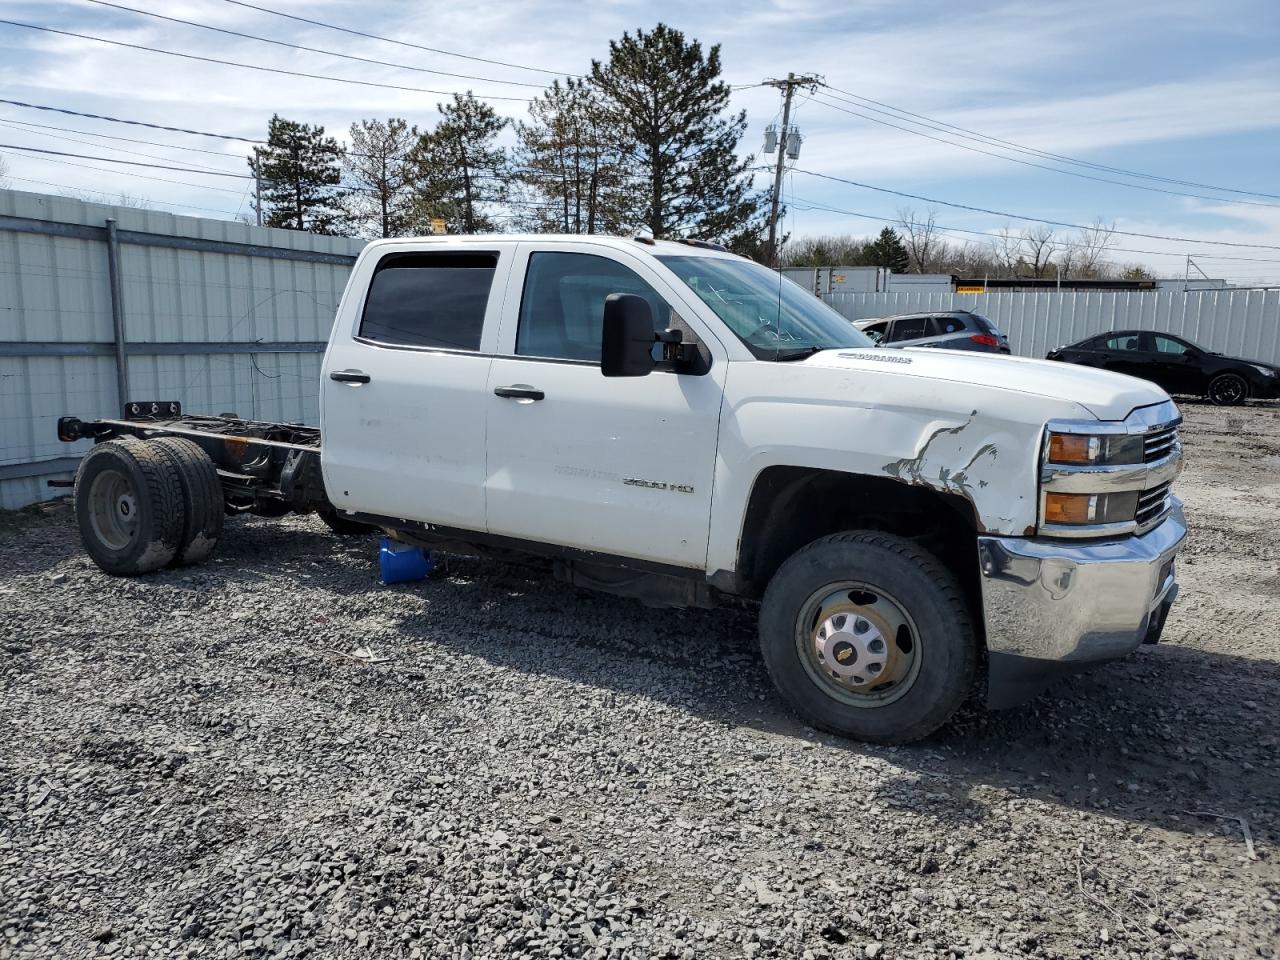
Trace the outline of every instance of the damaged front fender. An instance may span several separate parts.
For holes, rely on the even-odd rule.
[[[974,428],[981,430],[978,410],[972,410],[961,424],[932,422],[925,430],[912,456],[899,458],[884,464],[881,469],[884,474],[898,481],[964,497],[973,505],[985,532],[986,526],[981,519],[984,515],[979,500],[987,501],[986,490],[991,489],[996,497],[1022,499],[1026,493],[1007,489],[1009,471],[1001,469],[999,444],[996,439],[974,440]],[[1012,523],[1012,517],[1004,517],[1005,522]]]

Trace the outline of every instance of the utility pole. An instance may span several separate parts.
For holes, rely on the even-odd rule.
[[[254,177],[254,190],[256,217],[256,225],[262,227],[262,207],[261,184],[261,178],[256,162],[253,169]]]
[[[792,71],[785,80],[766,80],[765,85],[782,89],[784,101],[781,128],[778,132],[774,181],[772,190],[768,237],[768,253],[771,266],[778,267],[777,225],[782,181],[787,155],[796,160],[799,152],[799,132],[791,130],[790,119],[794,92],[797,87],[812,88],[822,81],[815,75],[804,75],[798,78]],[[766,132],[766,151],[770,147],[768,130]]]

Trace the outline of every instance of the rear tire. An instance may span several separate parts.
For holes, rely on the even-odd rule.
[[[177,437],[162,437],[145,442],[167,456],[177,471],[182,486],[185,512],[185,521],[179,549],[171,562],[171,566],[187,566],[203,562],[215,551],[222,532],[225,509],[222,485],[213,462],[201,447],[192,441]]]
[[[957,581],[932,555],[905,538],[874,532],[851,532],[827,536],[798,551],[781,566],[768,585],[761,609],[760,638],[764,662],[777,688],[794,711],[815,727],[848,737],[883,744],[903,743],[923,738],[949,720],[972,691],[977,664],[977,643],[967,606]]]
[[[98,567],[111,575],[130,576],[152,572],[169,564],[180,549],[185,520],[184,498],[178,472],[166,454],[140,441],[109,441],[97,445],[84,456],[77,471],[74,490],[75,512],[83,546]]]
[[[1233,373],[1224,373],[1218,375],[1210,382],[1206,396],[1216,406],[1240,405],[1248,398],[1248,384],[1240,375]]]

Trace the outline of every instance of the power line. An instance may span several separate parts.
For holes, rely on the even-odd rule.
[[[76,143],[93,147],[111,149],[126,154],[157,160],[171,162],[172,158],[131,150],[109,144],[103,144],[47,132],[43,130],[35,130],[27,129],[20,121],[15,124],[7,118],[0,117],[0,126],[19,132],[51,138],[72,143]],[[223,172],[214,167],[203,164],[192,164],[210,172]],[[238,159],[224,154],[225,159]]]
[[[523,81],[507,80],[437,70],[358,56],[335,51],[301,45],[148,11],[109,2],[105,0],[87,0],[87,2],[114,9],[206,30],[292,49],[336,57],[353,61],[442,76],[507,85],[542,88],[544,84]]]
[[[1088,230],[1093,228],[1078,224],[1012,213],[947,201],[876,186],[812,171],[794,168],[796,172],[826,180],[914,200],[995,216],[1082,230]],[[1272,244],[1259,244],[1201,239],[1117,230],[1110,231],[1118,235],[1175,242],[1241,248],[1280,250],[1280,246]]]
[[[23,121],[8,117],[3,117],[4,121],[11,124],[18,124],[25,128],[30,127],[39,128],[43,130],[54,130],[129,143],[152,146],[165,149],[178,150],[201,153],[228,159],[239,159],[239,157],[220,151],[182,145],[161,143],[153,141],[124,137],[60,126],[36,123],[29,121]],[[97,146],[109,146],[104,143]]]
[[[500,66],[548,74],[555,76],[580,76],[574,74],[499,60],[463,54],[360,31],[321,21],[295,15],[240,0],[224,0],[224,2],[276,16],[353,35],[437,54]]]
[[[150,168],[169,170],[178,172],[243,179],[253,179],[253,175],[158,164],[82,154],[21,145],[0,143],[0,148],[25,151],[56,156],[62,156]]]
[[[163,125],[90,113],[46,105],[40,105],[9,99],[0,98],[0,102],[18,107],[58,113],[75,116],[166,131],[255,144],[267,144],[265,140],[209,132]]]
[[[146,175],[130,171],[111,170],[71,161],[48,158],[44,158],[42,162],[72,166],[107,174],[126,176],[158,182],[187,186],[198,189],[228,193],[234,195],[240,195],[239,190],[222,187],[210,186]],[[34,159],[20,154],[10,153],[0,148],[0,153],[17,158]],[[64,154],[68,156],[80,156],[75,154]],[[1,148],[8,146],[0,144]],[[95,159],[107,159],[105,158],[91,158]]]
[[[1224,198],[1186,192],[1107,178],[1037,163],[935,136],[839,106],[825,98],[815,101],[835,110],[920,137],[1009,162],[1074,177],[1146,191],[1223,203],[1243,204],[1275,208],[1280,208],[1280,204],[1257,200]]]
[[[0,24],[92,41],[125,48],[160,54],[189,60],[235,67],[274,74],[376,88],[448,96],[454,95],[455,91],[440,90],[322,75],[185,53],[74,32],[9,20],[0,19]],[[528,98],[485,94],[484,99],[523,102]]]
[[[944,127],[986,142],[1006,147],[1025,154],[1047,158],[1070,164],[1122,175],[1202,189],[1280,200],[1280,195],[1171,178],[1097,163],[1037,149],[1011,141],[1005,140],[893,106],[883,102],[824,84],[830,90],[862,102],[857,105],[872,104],[863,108],[899,119],[909,117],[928,122],[923,125],[938,129]],[[885,108],[893,113],[877,110],[876,106]]]
[[[33,183],[61,189],[96,194],[107,197],[112,195],[104,191],[75,187],[64,184],[13,175],[7,175],[8,179],[29,183]],[[150,204],[155,204],[222,214],[235,218],[235,214],[225,210],[171,202],[147,199],[143,202]]]

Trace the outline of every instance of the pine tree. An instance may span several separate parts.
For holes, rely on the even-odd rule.
[[[448,220],[454,231],[467,234],[494,230],[495,224],[489,208],[506,200],[509,165],[506,150],[494,142],[508,122],[469,92],[465,95],[454,94],[453,103],[437,106],[443,118],[432,131],[421,135],[410,156],[414,171],[413,213],[417,229],[423,229],[431,219],[442,218]]]
[[[530,105],[531,122],[517,124],[519,182],[526,208],[520,219],[533,230],[581,234],[616,233],[624,229],[626,202],[623,167],[605,135],[604,120],[594,90],[584,82],[568,79],[563,86],[558,80]]]
[[[261,179],[263,225],[334,235],[342,227],[343,215],[340,206],[342,195],[340,188],[343,151],[337,141],[324,135],[324,128],[288,121],[275,114],[270,121],[267,146],[254,148],[248,165]]]
[[[896,273],[906,273],[910,265],[910,253],[896,232],[891,227],[884,227],[877,238],[864,248],[860,265],[875,266],[889,269]]]
[[[725,116],[731,88],[721,80],[720,46],[714,45],[705,53],[697,40],[687,41],[681,32],[660,23],[649,33],[624,34],[620,41],[611,41],[609,62],[592,61],[591,82],[600,96],[611,142],[617,145],[628,166],[631,214],[657,237],[691,235],[705,239],[732,239],[744,234],[763,204],[763,196],[752,191],[747,168],[749,161],[738,156],[736,148],[746,128],[745,111]]]
[[[407,158],[420,136],[417,127],[409,127],[404,119],[392,118],[386,121],[364,120],[351,125],[351,148],[343,162],[351,188],[345,206],[352,225],[359,234],[377,237],[405,236],[411,225],[412,199],[409,187],[412,170]]]

